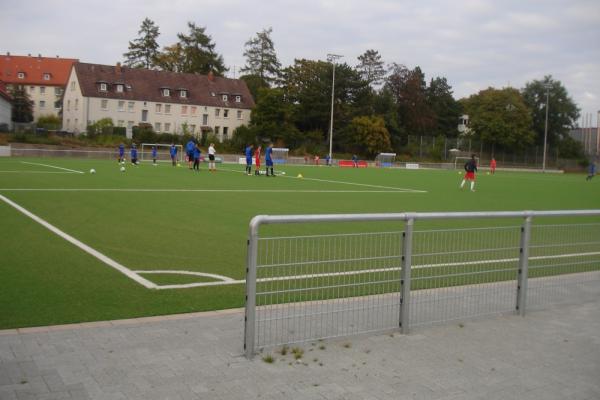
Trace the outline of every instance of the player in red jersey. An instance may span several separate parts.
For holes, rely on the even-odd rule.
[[[496,167],[496,162],[495,158],[492,158],[490,162],[490,173],[493,174],[495,173]]]
[[[465,162],[464,168],[466,172],[460,186],[461,190],[464,186],[466,181],[470,181],[470,190],[474,192],[475,180],[475,174],[477,171],[477,166],[474,153],[471,158],[466,164]]]
[[[260,163],[261,151],[261,147],[259,144],[256,149],[254,154],[255,160],[255,175],[260,175],[260,168],[261,164]]]

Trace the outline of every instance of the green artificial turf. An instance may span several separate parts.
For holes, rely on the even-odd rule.
[[[220,171],[209,174],[204,164],[200,173],[167,164],[128,166],[123,173],[115,161],[41,158],[0,158],[0,193],[60,229],[132,270],[184,270],[223,275],[236,280],[245,278],[246,244],[249,219],[259,214],[368,213],[372,212],[585,209],[600,208],[600,181],[585,182],[585,175],[499,172],[495,175],[479,174],[475,193],[457,188],[462,177],[454,171],[287,166],[278,168],[287,175],[274,178],[246,176],[241,165],[219,165]],[[161,290],[147,289],[57,236],[4,202],[0,202],[1,239],[0,246],[0,329],[210,310],[244,306],[244,286],[238,285]],[[402,230],[402,223],[306,224],[263,227],[261,236],[295,235],[386,230]],[[518,226],[519,220],[466,221],[435,221],[418,223],[415,229],[501,225]],[[211,278],[166,274],[143,274],[144,278],[160,285],[208,282]],[[69,173],[49,166],[78,170],[85,173]],[[398,189],[408,189],[425,192],[406,192]]]

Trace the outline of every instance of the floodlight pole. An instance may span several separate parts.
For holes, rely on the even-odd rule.
[[[545,82],[544,87],[546,90],[546,103],[545,126],[544,138],[543,153],[543,157],[542,172],[545,172],[546,164],[547,142],[548,126],[549,104],[549,90],[550,90],[552,86],[550,83],[546,83]]]
[[[333,69],[332,81],[331,100],[330,126],[329,129],[329,162],[332,163],[332,149],[333,127],[334,100],[335,76],[335,72],[336,60],[343,57],[342,55],[331,54],[327,54],[327,60],[332,63]]]

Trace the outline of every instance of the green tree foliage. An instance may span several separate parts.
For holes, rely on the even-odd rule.
[[[406,138],[407,134],[405,128],[400,124],[398,110],[393,96],[390,89],[385,87],[375,95],[373,100],[374,114],[380,116],[384,119],[386,127],[389,133],[393,149],[399,150]]]
[[[378,85],[382,83],[386,73],[384,66],[384,63],[378,51],[370,49],[358,57],[359,63],[356,68],[362,79],[370,85]]]
[[[90,136],[98,135],[100,134],[109,135],[113,134],[113,130],[114,124],[112,118],[106,117],[108,118],[103,118],[99,120],[92,124],[88,125],[87,130],[87,135]]]
[[[531,110],[533,115],[533,128],[536,134],[536,142],[542,145],[544,138],[546,103],[546,90],[545,85],[549,85],[548,132],[548,142],[550,145],[559,143],[567,138],[569,130],[575,127],[580,114],[577,106],[570,97],[565,87],[558,81],[552,79],[552,76],[545,76],[543,80],[536,80],[527,83],[522,93],[525,102]]]
[[[244,75],[239,78],[245,82],[250,92],[254,99],[258,99],[258,93],[260,89],[269,87],[269,84],[257,75]]]
[[[459,102],[455,100],[452,94],[452,89],[445,78],[441,77],[437,77],[430,80],[430,85],[426,90],[427,102],[434,116],[435,124],[433,128],[433,132],[436,136],[439,135],[450,137],[458,135],[457,127],[458,120],[462,113],[462,108]]]
[[[498,89],[488,88],[464,100],[465,111],[469,115],[471,128],[475,136],[487,142],[507,148],[516,149],[522,149],[534,143],[535,134],[532,128],[532,119],[530,111],[519,91],[513,88]]]
[[[207,74],[212,71],[215,75],[222,76],[227,70],[224,64],[223,57],[215,52],[215,45],[212,41],[211,37],[205,33],[206,27],[198,27],[194,22],[188,22],[189,34],[180,33],[177,35],[183,56],[183,64],[179,72],[192,73]]]
[[[10,92],[12,99],[12,121],[19,123],[27,123],[33,121],[33,103],[30,98],[24,86],[15,86]]]
[[[280,74],[281,66],[276,54],[273,41],[271,38],[272,28],[269,28],[257,33],[256,36],[247,41],[245,45],[244,57],[246,57],[246,64],[241,70],[241,72],[257,77],[269,86],[273,84]]]
[[[60,118],[56,115],[52,114],[47,114],[49,115],[43,115],[39,117],[36,124],[37,128],[41,128],[49,130],[56,130],[60,129],[62,122]]]
[[[160,34],[159,29],[151,19],[145,18],[142,23],[139,31],[138,32],[139,37],[129,42],[128,52],[124,53],[123,55],[125,59],[124,64],[134,68],[143,68],[150,69],[156,67],[156,60],[159,53],[158,49],[159,46],[156,40]]]
[[[163,51],[157,55],[155,62],[157,67],[164,71],[179,72],[184,72],[185,66],[186,61],[184,51],[180,43],[177,43],[170,46],[164,47]]]
[[[385,126],[385,120],[381,117],[375,117],[364,116],[353,118],[345,131],[344,138],[347,142],[348,149],[364,154],[371,157],[381,152],[385,152],[391,150],[391,143],[389,133]]]
[[[293,105],[288,102],[282,89],[276,88],[271,89],[264,88],[259,90],[256,106],[252,112],[250,126],[254,131],[260,140],[275,142],[282,142],[291,147],[296,147],[301,144],[302,138],[299,131],[293,123]]]

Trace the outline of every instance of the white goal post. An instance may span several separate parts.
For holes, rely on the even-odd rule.
[[[467,161],[471,160],[471,157],[459,156],[458,155],[455,159],[454,164],[454,169],[463,169],[464,165]],[[478,169],[480,165],[480,162],[479,157],[475,157],[475,158],[477,165]]]
[[[170,153],[171,144],[146,143],[142,143],[140,150],[140,161],[152,161],[152,147],[156,145],[157,153],[157,162],[171,162]],[[183,146],[179,144],[174,145],[177,149],[177,154],[176,158],[177,162],[182,163],[184,155]]]
[[[375,160],[378,167],[392,167],[395,160],[396,154],[397,153],[380,153],[376,156]]]
[[[272,159],[274,164],[285,164],[288,162],[288,158],[289,148],[277,148],[273,147],[272,150]]]

